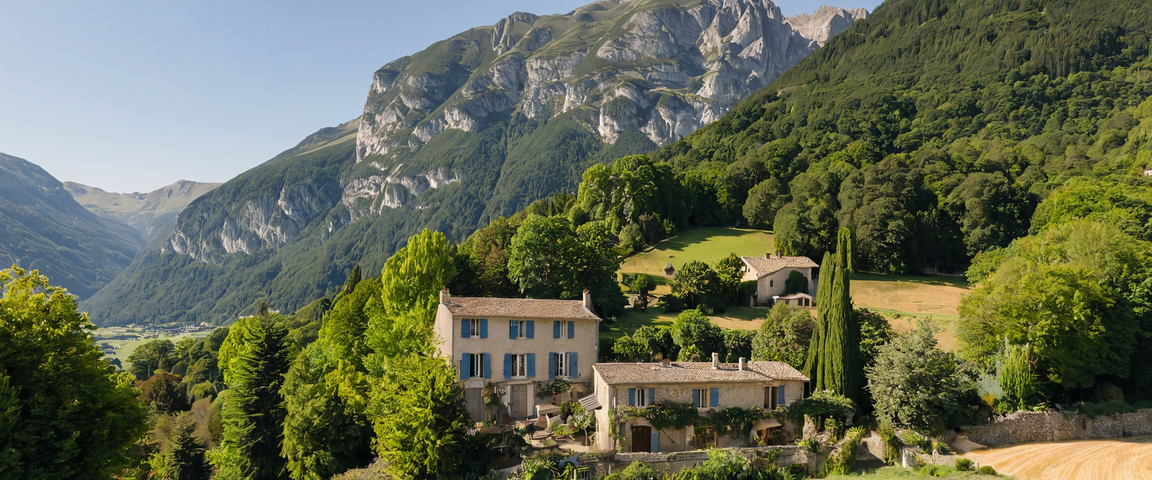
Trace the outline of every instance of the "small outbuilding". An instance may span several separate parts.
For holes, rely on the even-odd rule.
[[[763,257],[740,257],[746,266],[743,281],[757,281],[757,290],[755,304],[767,304],[775,297],[782,297],[788,294],[798,292],[788,292],[786,283],[792,272],[799,272],[804,278],[804,289],[800,292],[815,296],[817,283],[815,271],[819,267],[813,260],[804,256],[782,256],[767,254]]]

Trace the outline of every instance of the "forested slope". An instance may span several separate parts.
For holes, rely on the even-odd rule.
[[[142,248],[143,243],[135,231],[126,225],[99,218],[76,202],[60,182],[40,167],[21,158],[0,154],[0,263],[4,269],[16,263],[26,269],[37,269],[58,285],[83,298],[90,296],[127,266]]]
[[[788,252],[816,255],[827,249],[837,225],[853,227],[864,270],[914,272],[927,266],[962,267],[978,252],[1003,245],[1060,217],[1083,216],[1106,206],[1084,197],[1092,196],[1125,211],[1107,214],[1125,217],[1126,230],[1149,240],[1147,180],[1138,174],[1152,159],[1148,146],[1152,106],[1144,102],[1152,91],[1152,66],[1148,58],[1152,8],[1147,3],[1038,1],[891,1],[881,7],[713,124],[654,154],[678,171],[711,177],[723,209],[713,223],[749,223],[776,231],[777,246]]]

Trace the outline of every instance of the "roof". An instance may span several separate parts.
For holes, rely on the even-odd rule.
[[[536,318],[551,318],[600,320],[600,318],[586,308],[581,300],[558,300],[510,298],[467,297],[452,296],[443,304],[450,310],[453,315],[466,316],[498,316]]]
[[[805,293],[800,292],[796,292],[791,294],[777,297],[777,300],[788,300],[804,298],[811,299],[815,298]]]
[[[595,393],[590,395],[586,396],[579,399],[578,402],[586,411],[591,411],[602,407],[599,403],[597,399]]]
[[[760,383],[776,380],[787,380],[808,381],[809,379],[787,363],[774,361],[747,361],[745,370],[739,370],[738,364],[728,363],[721,363],[718,369],[712,369],[712,362],[672,362],[668,367],[660,363],[597,363],[593,365],[594,370],[602,377],[607,384],[664,384],[687,383]]]
[[[758,278],[771,274],[786,268],[812,268],[820,266],[809,258],[804,256],[794,257],[779,256],[770,258],[760,257],[740,257],[744,262]]]

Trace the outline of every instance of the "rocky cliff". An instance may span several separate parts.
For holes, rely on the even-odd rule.
[[[54,284],[67,288],[70,292],[83,298],[92,294],[128,266],[143,246],[135,231],[125,225],[98,217],[78,204],[58,180],[38,166],[21,158],[0,154],[0,269],[16,264],[26,269],[37,269]]]
[[[85,304],[96,322],[187,321],[227,321],[264,298],[274,308],[290,312],[338,287],[354,261],[373,272],[410,236],[425,228],[439,230],[457,242],[494,217],[509,215],[558,192],[574,192],[587,165],[652,150],[718,118],[737,101],[763,87],[819,46],[795,31],[770,0],[637,0],[593,3],[565,15],[512,14],[492,26],[474,28],[388,64],[373,74],[362,118],[319,131],[287,151],[192,202],[177,218],[174,232],[160,248],[143,254],[124,275]],[[139,286],[146,284],[149,298],[163,298],[165,303],[139,300]]]
[[[817,42],[821,47],[832,37],[845,30],[856,21],[867,18],[868,12],[864,8],[848,9],[826,6],[822,6],[813,14],[800,14],[787,18],[787,23],[803,36]]]
[[[165,238],[173,232],[176,216],[182,210],[192,201],[220,186],[220,183],[205,183],[182,180],[175,183],[147,193],[115,193],[73,182],[64,182],[64,188],[85,208],[99,216],[124,223],[138,230],[146,243],[156,238]]]

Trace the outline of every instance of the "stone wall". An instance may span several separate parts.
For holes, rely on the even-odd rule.
[[[1133,436],[1152,435],[1152,409],[1143,409],[1136,412],[1091,418],[1084,415],[1055,412],[1016,412],[998,419],[987,425],[962,427],[961,431],[970,441],[989,446],[1034,442],[1063,441],[1077,439],[1091,439],[1114,438]]]

